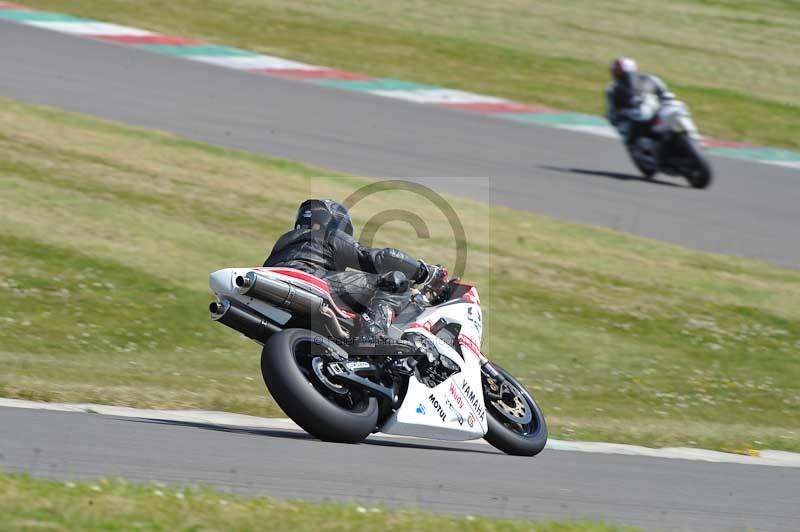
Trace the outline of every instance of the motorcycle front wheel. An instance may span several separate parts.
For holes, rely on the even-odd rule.
[[[326,370],[326,364],[347,353],[323,336],[305,329],[287,329],[271,336],[264,346],[261,358],[262,377],[272,396],[284,412],[295,422],[310,434],[324,441],[347,443],[356,443],[362,441],[375,430],[379,414],[379,406],[376,398],[368,396],[360,389],[347,387],[333,382]]]
[[[693,188],[700,189],[705,189],[712,183],[712,171],[709,163],[696,143],[686,134],[677,137],[676,142],[680,144],[680,149],[693,164],[689,167],[685,175],[686,179]]]
[[[534,456],[543,450],[547,442],[548,434],[546,422],[539,406],[528,391],[508,372],[496,364],[492,364],[493,368],[501,374],[505,380],[494,393],[490,393],[491,385],[484,374],[484,395],[487,417],[488,431],[484,438],[494,447],[510,455]]]

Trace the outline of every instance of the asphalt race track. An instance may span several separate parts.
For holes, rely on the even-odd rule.
[[[66,480],[119,477],[137,481],[160,481],[176,485],[202,483],[238,492],[315,500],[356,501],[364,505],[397,508],[423,508],[441,513],[539,519],[584,518],[637,525],[650,530],[723,530],[796,531],[800,518],[800,469],[711,463],[547,450],[534,459],[506,456],[484,445],[431,443],[421,440],[372,440],[360,445],[328,444],[293,431],[235,429],[208,425],[112,417],[91,414],[50,412],[0,407],[0,469]]]
[[[204,141],[375,177],[412,177],[443,190],[557,217],[611,227],[701,249],[760,258],[785,265],[800,266],[800,171],[714,157],[718,182],[708,191],[692,191],[677,179],[659,185],[639,180],[616,140],[329,89],[196,63],[0,21],[0,95],[172,132]],[[534,459],[507,457],[486,446],[426,444],[380,440],[356,446],[324,444],[297,432],[234,430],[210,426],[0,408],[0,469],[66,479],[120,476],[135,480],[209,484],[244,492],[321,500],[329,498],[396,507],[420,507],[447,513],[537,518],[586,518],[633,524],[652,529],[728,530],[732,529],[797,530],[800,525],[800,469],[549,451]],[[448,176],[475,177],[454,190]]]
[[[730,159],[712,158],[718,181],[707,191],[693,191],[680,179],[658,185],[639,180],[618,141],[574,132],[469,114],[232,70],[0,21],[0,94],[30,102],[48,104],[109,119],[173,132],[195,139],[374,177],[409,177],[450,192],[561,218],[605,226],[700,249],[759,258],[785,265],[800,266],[800,208],[800,171]],[[447,181],[446,176],[475,177],[467,183]]]

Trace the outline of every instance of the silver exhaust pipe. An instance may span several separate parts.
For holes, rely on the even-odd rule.
[[[212,320],[219,322],[262,344],[273,334],[282,330],[281,328],[272,323],[268,320],[240,306],[233,304],[228,299],[224,299],[218,302],[214,302],[210,303],[209,308]]]
[[[267,301],[291,310],[313,314],[320,312],[322,307],[325,303],[323,298],[286,282],[260,275],[256,272],[252,271],[243,276],[238,276],[235,280],[239,293]]]
[[[342,327],[332,310],[324,298],[286,282],[261,275],[254,271],[250,271],[243,276],[236,276],[235,283],[239,293],[260,299],[298,313],[313,317],[319,316],[329,334],[344,340],[350,336]]]

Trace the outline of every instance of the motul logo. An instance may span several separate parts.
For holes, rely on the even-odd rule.
[[[435,396],[432,393],[428,398],[431,403],[436,411],[443,422],[446,422],[446,414],[444,410],[439,403]]]

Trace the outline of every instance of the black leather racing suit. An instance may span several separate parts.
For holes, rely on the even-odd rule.
[[[606,117],[618,130],[628,145],[632,144],[640,137],[649,133],[652,121],[645,121],[637,120],[632,116],[632,112],[639,109],[644,100],[645,94],[655,94],[660,100],[673,96],[669,92],[665,83],[659,78],[650,74],[634,72],[623,74],[616,82],[609,85],[606,90],[607,113]]]
[[[368,316],[383,328],[387,327],[393,315],[398,313],[404,303],[408,301],[409,281],[422,282],[427,275],[427,269],[422,262],[397,249],[390,248],[374,249],[362,245],[347,233],[336,230],[317,230],[301,227],[286,233],[278,239],[264,265],[268,267],[275,266],[295,268],[325,279],[335,299],[357,313],[367,312]],[[348,267],[359,271],[345,271]]]

